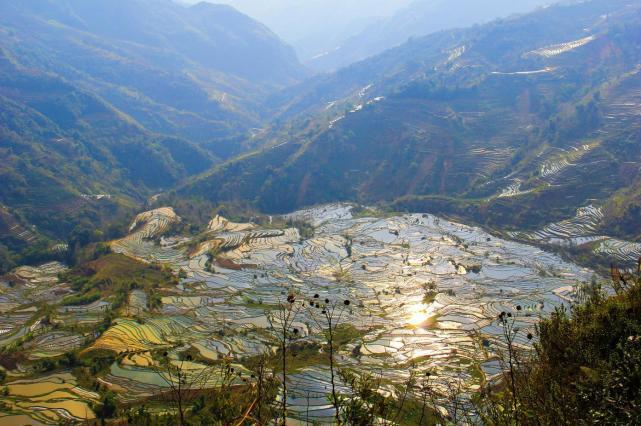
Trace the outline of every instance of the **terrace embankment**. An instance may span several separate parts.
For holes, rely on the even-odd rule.
[[[427,214],[409,214],[385,217],[353,215],[353,205],[337,204],[304,210],[271,220],[265,229],[255,223],[234,223],[216,216],[200,235],[171,235],[169,223],[179,223],[172,209],[161,209],[136,217],[131,235],[111,244],[126,256],[172,269],[180,279],[175,286],[152,289],[144,298],[132,292],[121,315],[85,352],[108,350],[128,360],[116,362],[100,380],[106,387],[126,393],[126,398],[144,397],[164,386],[152,367],[152,353],[161,349],[173,360],[185,351],[196,351],[201,363],[232,358],[240,370],[244,360],[263,353],[275,353],[278,343],[274,326],[277,311],[289,294],[305,300],[316,294],[323,300],[352,302],[340,320],[354,330],[341,344],[337,357],[343,368],[383,375],[388,384],[406,381],[410,366],[420,371],[437,371],[443,386],[452,379],[471,391],[496,375],[496,352],[500,347],[501,330],[495,320],[499,312],[521,306],[523,314],[518,321],[523,330],[533,330],[538,318],[570,299],[578,284],[590,280],[592,272],[576,266],[538,248],[497,238],[480,229],[452,222]],[[305,355],[292,365],[288,395],[294,416],[310,415],[320,422],[334,416],[324,397],[329,385],[329,368],[322,355]],[[299,331],[292,343],[301,348],[322,347],[323,337],[310,309],[302,309],[293,325]],[[292,223],[305,223],[313,230],[303,239],[297,228],[287,226]],[[303,401],[309,400],[313,406],[308,410]],[[193,249],[208,244],[208,250]]]

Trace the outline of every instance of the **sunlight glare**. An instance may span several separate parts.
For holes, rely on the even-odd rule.
[[[426,305],[421,303],[421,304],[415,306],[411,311],[409,317],[408,323],[413,326],[420,326],[426,322],[429,318],[433,316],[433,305],[426,306]]]

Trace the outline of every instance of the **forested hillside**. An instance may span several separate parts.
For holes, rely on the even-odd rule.
[[[637,194],[640,160],[638,148],[640,91],[641,35],[638,24],[640,5],[622,0],[550,7],[528,15],[466,30],[439,33],[417,40],[329,76],[310,81],[273,100],[281,106],[284,125],[276,126],[260,140],[267,148],[217,167],[182,189],[181,193],[207,197],[215,202],[249,200],[259,209],[282,212],[301,206],[335,200],[355,200],[365,203],[391,203],[394,208],[445,213],[490,225],[518,229],[536,229],[548,223],[572,217],[578,208],[593,204],[604,209],[603,231],[635,239],[641,232],[637,226],[618,224],[614,217],[628,217],[637,204],[633,194]]]
[[[294,52],[265,27],[229,7],[202,3],[188,8],[167,0],[119,1],[31,0],[1,3],[0,8],[0,203],[4,206],[0,221],[0,235],[7,251],[28,250],[40,237],[65,241],[78,225],[102,227],[126,206],[139,207],[149,196],[170,188],[186,177],[203,171],[219,160],[241,150],[239,143],[253,126],[260,126],[263,119],[259,100],[266,94],[298,81],[306,75]]]

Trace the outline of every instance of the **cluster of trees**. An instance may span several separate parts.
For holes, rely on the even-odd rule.
[[[0,274],[6,273],[17,266],[22,265],[38,265],[52,261],[61,261],[70,266],[78,265],[97,258],[109,252],[106,242],[120,237],[126,233],[129,221],[133,210],[112,204],[106,204],[102,206],[89,206],[72,215],[66,215],[62,212],[51,212],[51,217],[44,220],[37,216],[23,217],[17,210],[12,213],[18,223],[32,223],[36,225],[34,233],[36,240],[26,241],[6,233],[0,232]],[[51,228],[56,228],[55,232],[51,232]]]
[[[503,354],[507,365],[502,381],[479,397],[479,411],[485,424],[638,424],[641,418],[641,324],[641,260],[637,273],[633,275],[612,267],[612,286],[615,293],[610,295],[594,285],[582,292],[583,301],[570,309],[560,308],[538,324],[536,336],[528,335],[530,339],[537,338],[533,352],[523,352],[511,344],[519,332],[512,318],[505,316],[500,319],[506,331],[507,351]]]

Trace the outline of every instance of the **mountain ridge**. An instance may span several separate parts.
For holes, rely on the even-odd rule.
[[[27,65],[59,74],[90,91],[94,91],[153,131],[185,137],[198,142],[206,142],[210,139],[245,131],[260,120],[259,106],[255,96],[304,77],[306,73],[298,63],[292,50],[286,47],[267,28],[226,6],[202,4],[188,8],[175,4],[169,0],[120,2],[97,1],[90,5],[76,0],[58,0],[46,2],[52,8],[41,10],[41,2],[32,0],[19,4],[4,4],[3,9],[4,21],[0,21],[7,34],[2,48],[17,51],[22,60],[30,60]],[[104,16],[112,16],[119,21],[118,32],[105,25]]]
[[[263,119],[259,100],[264,94],[304,77],[307,72],[297,61],[294,52],[263,25],[229,7],[204,4],[186,8],[168,0],[134,1],[26,0],[22,2],[3,2],[0,7],[0,141],[1,180],[0,202],[4,207],[2,223],[17,224],[47,242],[66,241],[77,226],[103,228],[131,213],[132,206],[144,204],[149,196],[170,188],[187,177],[200,172],[237,151],[234,141],[244,136],[252,126],[260,126]],[[0,224],[0,242],[16,253],[30,248],[9,226]]]
[[[633,95],[627,102],[638,105],[636,72],[641,59],[639,35],[631,24],[639,15],[639,6],[628,1],[596,2],[551,7],[525,16],[469,29],[439,33],[409,43],[326,77],[315,78],[295,103],[286,105],[284,125],[263,136],[265,148],[234,162],[222,164],[179,190],[179,194],[203,196],[216,203],[247,200],[262,211],[279,212],[317,203],[348,200],[364,203],[389,203],[397,209],[451,214],[489,226],[534,228],[571,216],[593,198],[612,206],[619,190],[634,192],[634,179],[622,178],[628,171],[638,177],[638,169],[622,166],[624,160],[639,162],[633,146],[636,124],[633,106],[615,116],[607,111],[617,108],[626,92]],[[613,207],[607,210],[604,227],[622,237],[637,238],[639,229],[615,230],[612,218],[623,214]],[[622,89],[614,93],[618,83]]]
[[[547,0],[523,0],[516,2],[505,0],[496,0],[480,2],[473,0],[458,0],[454,1],[432,0],[416,0],[391,16],[371,25],[356,35],[348,39],[337,49],[310,61],[309,66],[319,70],[331,71],[381,53],[386,50],[400,46],[408,40],[444,30],[468,27],[489,22],[495,19],[507,18],[511,15],[526,13],[548,4]]]

